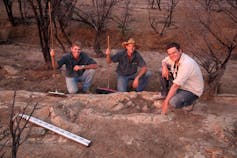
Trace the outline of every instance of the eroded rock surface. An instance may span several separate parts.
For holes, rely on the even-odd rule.
[[[46,93],[40,93],[25,91],[16,91],[15,106],[16,112],[20,112],[27,104],[28,106],[26,113],[32,109],[34,104],[38,104],[32,116],[47,122],[93,141],[89,148],[74,142],[36,125],[29,123],[23,134],[24,137],[29,131],[28,140],[20,147],[18,157],[60,157],[64,154],[64,157],[122,157],[126,158],[141,157],[149,157],[153,158],[162,157],[194,157],[198,158],[205,157],[228,157],[233,158],[237,156],[236,146],[237,138],[236,126],[237,118],[236,101],[228,105],[222,105],[215,102],[211,102],[207,103],[200,101],[195,105],[194,111],[186,113],[183,109],[171,111],[167,116],[160,115],[161,100],[152,100],[153,92],[145,92],[137,93],[133,92],[125,93],[118,93],[98,95],[92,94],[85,94],[67,95],[67,97],[61,97],[51,96]],[[1,133],[7,130],[8,116],[9,108],[12,104],[14,91],[0,91],[1,128]],[[6,155],[9,154],[9,147],[5,147]]]

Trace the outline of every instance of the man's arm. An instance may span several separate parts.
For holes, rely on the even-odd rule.
[[[174,83],[173,84],[170,89],[167,96],[166,97],[162,105],[162,113],[165,114],[167,113],[168,109],[169,102],[171,98],[175,95],[176,91],[178,90],[180,86]]]
[[[141,77],[147,72],[147,67],[145,66],[143,66],[138,73],[139,74],[135,77],[139,79]]]
[[[86,65],[85,64],[84,69],[97,69],[97,64],[88,64],[90,65]]]
[[[145,66],[143,66],[139,71],[136,77],[133,82],[133,88],[137,88],[139,84],[139,80],[141,76],[142,77],[147,71],[147,67]]]
[[[111,63],[112,59],[111,61],[110,53],[110,49],[108,47],[106,50],[106,59],[107,63]]]
[[[52,62],[52,65],[53,69],[58,69],[59,67],[58,63],[55,61],[55,54],[56,54],[54,49],[51,49],[50,54]]]
[[[97,64],[90,64],[88,65],[75,65],[73,69],[75,71],[77,71],[85,69],[96,69],[97,68]]]

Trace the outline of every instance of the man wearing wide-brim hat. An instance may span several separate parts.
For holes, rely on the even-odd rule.
[[[113,63],[118,63],[116,73],[117,71],[117,90],[120,92],[127,92],[128,90],[128,84],[130,80],[133,80],[132,87],[136,89],[137,92],[143,91],[148,82],[149,77],[151,76],[151,72],[147,70],[147,68],[146,64],[144,60],[140,54],[136,49],[137,46],[134,40],[134,39],[131,38],[127,41],[122,43],[124,50],[121,51],[116,53],[117,54],[111,56],[109,47],[106,51],[106,59],[108,63],[115,62]],[[139,70],[138,72],[138,68],[140,68]]]

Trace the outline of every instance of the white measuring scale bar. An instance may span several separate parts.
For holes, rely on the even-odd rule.
[[[27,115],[23,114],[19,114],[19,116],[27,120],[28,120],[33,123],[45,128],[54,132],[67,138],[82,144],[86,146],[89,146],[91,142],[91,141],[79,136],[65,130],[48,123],[34,117]]]

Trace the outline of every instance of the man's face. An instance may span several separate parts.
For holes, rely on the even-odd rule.
[[[181,49],[179,50],[175,47],[171,47],[173,48],[169,48],[167,51],[167,53],[170,59],[175,62],[178,62],[180,58],[182,53]]]
[[[135,45],[133,44],[128,44],[126,45],[127,53],[131,55],[135,49]]]
[[[79,58],[81,48],[78,46],[73,46],[72,48],[71,46],[71,51],[74,58],[77,59]]]

